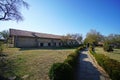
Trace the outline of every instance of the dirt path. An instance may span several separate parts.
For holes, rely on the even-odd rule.
[[[75,75],[75,80],[110,80],[108,76],[105,72],[96,62],[93,56],[88,53],[88,51],[82,51],[80,55],[79,54],[78,65],[76,66]]]

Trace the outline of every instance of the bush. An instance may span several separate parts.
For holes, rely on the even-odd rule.
[[[69,64],[70,66],[74,68],[75,65],[78,58],[79,52],[80,51],[84,49],[85,48],[81,46],[77,48],[74,53],[69,54],[67,57],[67,60],[66,58],[64,62]]]
[[[67,56],[67,60],[66,58],[64,62],[67,63],[72,67],[76,66],[75,65],[78,54],[76,53],[71,53],[71,54]]]
[[[3,49],[3,44],[4,43],[0,42],[0,53],[2,53]]]
[[[108,43],[106,41],[103,47],[104,51],[109,51],[107,52],[113,51],[113,47]]]
[[[54,63],[51,68],[49,72],[49,76],[50,80],[72,80],[72,70],[71,72],[72,69],[70,65],[65,63]]]

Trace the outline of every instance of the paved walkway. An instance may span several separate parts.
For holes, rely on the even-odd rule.
[[[94,58],[91,54],[88,53],[88,51],[82,51],[80,55],[79,54],[78,65],[76,66],[75,75],[75,80],[110,80],[108,76],[105,72],[96,62]]]

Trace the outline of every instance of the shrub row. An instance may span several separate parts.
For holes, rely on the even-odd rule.
[[[80,47],[78,48],[72,53],[67,56],[67,60],[66,58],[65,61],[62,63],[54,63],[51,67],[49,71],[49,76],[50,80],[73,80],[73,71],[74,67],[76,64],[77,58],[79,54],[79,51],[83,49],[83,47]]]
[[[72,73],[71,69],[72,69],[70,65],[65,63],[54,63],[51,68],[49,72],[49,76],[50,80],[72,80],[72,76],[71,78],[72,75]]]
[[[69,64],[73,69],[75,65],[79,54],[79,51],[83,50],[85,48],[81,46],[79,47],[72,53],[67,56],[67,60],[66,58],[64,62],[65,63]]]
[[[119,62],[115,60],[111,59],[103,54],[96,54],[94,51],[90,50],[90,54],[91,52],[92,54],[96,59],[99,65],[104,68],[104,69],[109,75],[112,80],[120,80],[119,77],[120,79],[120,62]]]

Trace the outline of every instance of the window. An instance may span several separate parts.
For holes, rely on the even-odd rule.
[[[40,45],[42,48],[44,44],[42,43],[40,43]]]
[[[48,46],[51,46],[51,43],[48,43]]]
[[[59,46],[61,46],[61,43],[59,43]]]
[[[54,43],[54,46],[56,46],[56,43]]]

